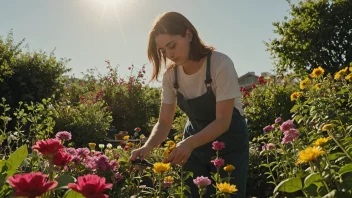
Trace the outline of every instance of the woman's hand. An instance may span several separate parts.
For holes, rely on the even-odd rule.
[[[135,161],[137,159],[143,160],[149,155],[151,150],[153,149],[147,146],[143,146],[139,148],[134,150],[131,153],[131,157],[130,155],[129,161]]]
[[[192,145],[187,142],[187,139],[184,140],[178,143],[177,144],[176,146],[170,154],[167,159],[167,162],[169,162],[172,164],[182,164],[186,163],[191,154],[193,150],[193,149]]]

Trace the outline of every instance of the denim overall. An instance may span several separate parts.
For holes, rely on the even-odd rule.
[[[244,118],[234,106],[233,110],[231,123],[229,128],[230,129],[213,141],[220,141],[225,143],[225,148],[219,152],[219,156],[225,160],[225,165],[230,164],[236,168],[232,173],[230,183],[236,185],[238,192],[232,195],[231,197],[242,198],[246,196],[246,186],[249,158],[249,142],[247,126]],[[188,118],[184,131],[184,139],[199,132],[216,119],[216,97],[211,88],[210,62],[211,52],[207,57],[207,64],[205,85],[207,89],[207,93],[192,99],[186,99],[178,90],[177,67],[175,67],[174,72],[175,78],[174,87],[177,91],[177,103],[179,107],[188,117]],[[191,195],[187,195],[194,198],[199,196],[198,190],[197,186],[193,183],[193,179],[199,176],[206,176],[211,180],[211,172],[216,174],[216,168],[210,161],[216,157],[216,151],[212,150],[212,141],[193,150],[190,157],[184,166],[184,170],[193,172],[193,178],[190,178],[186,181],[191,190]],[[216,189],[213,187],[214,181],[212,181],[212,185],[209,185],[206,191],[205,197],[210,197],[210,195],[216,193]],[[222,178],[227,177],[228,175],[221,166],[220,174]]]

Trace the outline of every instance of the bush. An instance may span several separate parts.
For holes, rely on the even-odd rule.
[[[95,142],[99,143],[106,139],[107,133],[110,128],[110,125],[112,121],[111,113],[104,101],[100,100],[95,102],[83,102],[75,106],[71,106],[67,104],[61,102],[55,105],[53,109],[54,114],[56,123],[54,129],[56,131],[68,131],[72,133],[72,142],[75,147],[80,147],[87,146],[91,142]]]

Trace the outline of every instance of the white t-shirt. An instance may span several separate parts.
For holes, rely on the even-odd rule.
[[[233,63],[231,59],[226,55],[220,52],[214,51],[213,50],[210,61],[210,72],[212,80],[211,86],[214,93],[216,97],[216,102],[235,98],[235,106],[243,116],[243,110],[241,102],[241,96],[240,87],[238,83],[238,76]],[[177,66],[178,80],[179,89],[178,90],[186,99],[191,99],[197,97],[206,93],[206,86],[204,82],[206,78],[206,71],[207,59],[206,59],[201,67],[196,73],[189,75],[185,73],[182,66]],[[174,88],[175,76],[174,68],[170,68],[165,71],[163,75],[162,86],[162,102],[168,104],[173,104],[177,102],[176,93],[178,91]]]

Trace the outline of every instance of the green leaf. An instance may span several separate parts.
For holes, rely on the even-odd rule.
[[[329,160],[331,161],[335,160],[340,157],[346,155],[342,152],[338,152],[336,153],[330,154],[328,157]]]
[[[304,188],[306,188],[312,184],[314,182],[315,182],[319,181],[323,179],[320,175],[319,173],[313,173],[311,174],[305,178],[304,183]]]
[[[6,162],[6,164],[8,168],[7,173],[6,172],[7,176],[6,179],[11,176],[15,173],[17,169],[28,155],[27,145],[25,144],[19,148],[9,156],[9,158]]]
[[[300,178],[298,178],[294,177],[296,178],[291,178],[284,180],[278,184],[274,190],[274,193],[278,192],[276,191],[286,192],[290,193],[295,192],[302,189],[302,183]]]
[[[75,191],[70,189],[70,190],[67,191],[63,197],[64,198],[85,198],[83,195]]]
[[[69,175],[63,175],[59,176],[56,180],[58,183],[57,188],[56,186],[55,190],[58,189],[66,189],[68,184],[70,183],[74,183],[76,182],[76,178],[73,177]]]
[[[340,175],[350,172],[352,172],[352,163],[350,163],[345,165],[339,170],[338,174]]]

